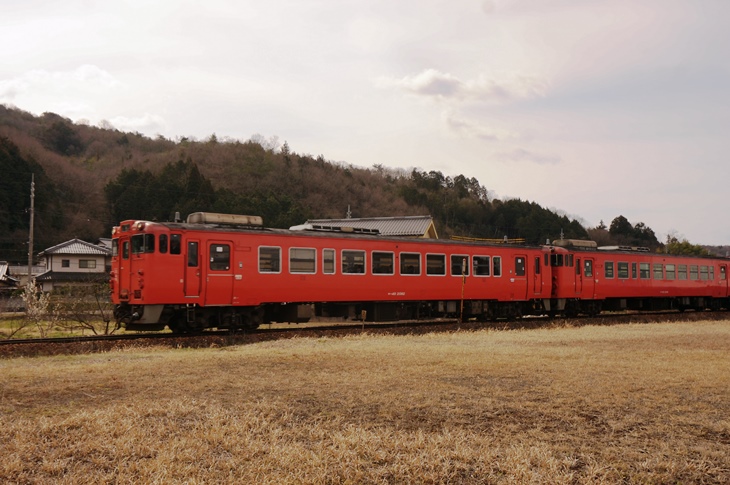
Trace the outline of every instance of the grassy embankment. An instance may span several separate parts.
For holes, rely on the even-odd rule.
[[[365,336],[337,339],[294,339],[221,349],[189,350],[146,349],[80,356],[0,360],[0,481],[7,482],[270,483],[513,483],[620,482],[661,483],[730,482],[730,322],[696,322],[680,324],[626,325],[517,331],[462,332],[409,337]]]

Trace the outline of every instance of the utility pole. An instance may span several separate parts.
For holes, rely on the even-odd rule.
[[[31,184],[30,205],[30,223],[29,238],[28,261],[28,279],[27,283],[30,287],[32,280],[33,252],[34,224],[34,195],[35,190],[34,179],[34,174],[32,174]]]

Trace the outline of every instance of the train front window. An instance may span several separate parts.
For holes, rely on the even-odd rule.
[[[118,257],[119,251],[119,240],[120,239],[116,238],[112,240],[112,257]]]
[[[155,238],[154,234],[138,234],[133,236],[132,237],[132,253],[135,254],[149,253],[153,253],[155,249]]]
[[[552,254],[551,257],[551,266],[554,267],[560,267],[564,266],[564,258],[563,254]]]
[[[174,254],[178,255],[181,254],[181,238],[182,240],[181,234],[170,234],[170,254]]]
[[[122,258],[126,260],[129,259],[129,241],[124,241],[122,245]]]
[[[166,234],[161,234],[159,237],[159,252],[163,254],[167,253],[168,247],[168,235]]]

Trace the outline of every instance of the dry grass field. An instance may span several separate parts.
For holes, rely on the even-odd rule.
[[[0,483],[638,483],[730,483],[730,322],[707,322],[597,326],[532,330],[441,333],[406,337],[365,335],[338,339],[293,339],[234,347],[197,350],[138,349],[100,354],[0,360]]]

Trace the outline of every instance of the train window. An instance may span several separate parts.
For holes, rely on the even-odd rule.
[[[515,258],[515,275],[518,276],[525,276],[526,272],[526,265],[525,258],[523,257],[519,257],[519,256]]]
[[[627,262],[618,262],[617,265],[617,275],[619,279],[628,279],[629,277],[629,263]]]
[[[112,240],[112,257],[117,257],[119,253],[119,240],[116,238]]]
[[[720,269],[720,278],[721,280],[725,280],[727,279],[726,268],[725,266],[721,266]]]
[[[700,269],[700,279],[703,280],[708,280],[708,267],[706,266],[701,266]]]
[[[632,279],[637,279],[637,263],[632,263],[631,267],[632,275]]]
[[[400,274],[405,275],[420,275],[421,271],[420,264],[421,258],[419,253],[400,253]]]
[[[323,249],[323,274],[335,274],[335,249]]]
[[[226,244],[210,244],[210,270],[215,271],[226,271],[230,269],[230,245]]]
[[[710,266],[709,269],[709,279],[713,281],[714,281],[714,266]]]
[[[163,254],[167,253],[168,247],[168,235],[166,234],[161,234],[159,237],[159,252]]]
[[[673,264],[667,264],[665,270],[666,268],[666,279],[669,280],[675,280],[676,275],[676,271],[675,270],[676,266]]]
[[[177,255],[181,254],[181,245],[182,247],[181,241],[182,237],[181,234],[170,234],[170,254],[175,254]]]
[[[427,269],[426,271],[427,275],[446,275],[446,268],[445,255],[441,254],[427,254],[426,257]]]
[[[122,258],[126,260],[127,259],[129,259],[129,241],[125,241],[123,242],[122,251]]]
[[[591,260],[585,260],[584,263],[584,275],[587,277],[593,277],[593,261]]]
[[[501,262],[502,258],[498,256],[494,256],[492,260],[493,265],[493,269],[492,273],[494,277],[500,277],[502,274],[502,266]]]
[[[488,256],[474,256],[473,259],[474,276],[490,276],[491,272],[491,258]],[[538,264],[539,262],[539,256],[538,259]]]
[[[342,274],[365,274],[365,251],[347,250],[342,250]]]
[[[131,237],[131,244],[132,254],[140,254],[144,252],[144,235],[138,234]]]
[[[316,273],[316,250],[311,248],[289,248],[289,269],[290,273]]]
[[[681,280],[687,280],[687,265],[678,265],[678,279]]]
[[[187,264],[188,267],[196,267],[199,265],[198,246],[198,241],[188,241]]]
[[[277,247],[269,247],[261,246],[259,249],[259,273],[280,273],[281,263],[281,248]]]
[[[663,278],[663,265],[660,263],[654,263],[653,266],[653,278],[656,280],[662,280]]]
[[[565,259],[567,268],[568,267],[573,267],[574,263],[574,255],[572,254],[568,254]]]
[[[613,278],[614,276],[614,262],[606,261],[604,267],[604,273],[605,278]]]
[[[650,279],[650,267],[649,263],[640,263],[640,278],[643,279]]]
[[[372,258],[372,274],[386,274],[390,275],[394,274],[394,253],[390,252],[377,252],[373,251],[371,256]]]
[[[469,275],[469,255],[451,255],[450,259],[450,263],[451,271],[452,276],[463,276]]]
[[[690,280],[697,280],[699,279],[698,274],[698,266],[694,265],[691,265],[690,268]]]
[[[556,267],[560,267],[564,266],[564,255],[562,254],[552,254],[551,259],[551,266]]]

